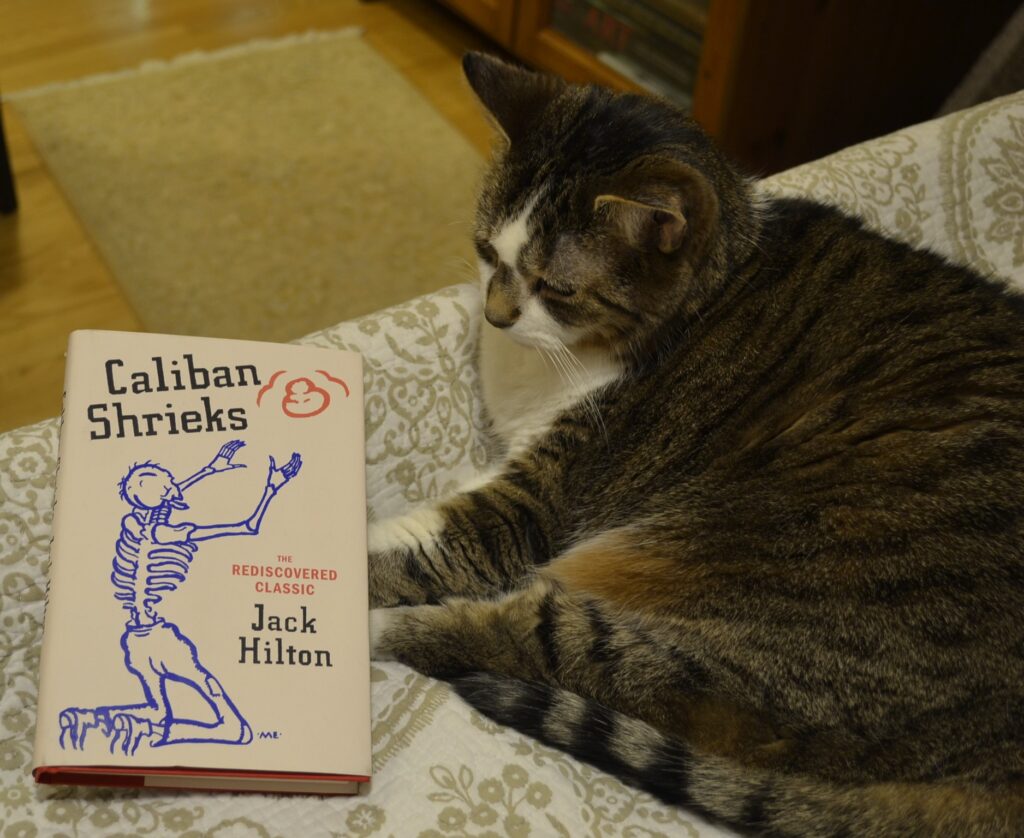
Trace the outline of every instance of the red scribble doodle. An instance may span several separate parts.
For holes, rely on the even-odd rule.
[[[286,370],[279,370],[274,373],[269,381],[259,392],[257,396],[256,403],[257,407],[261,406],[261,402],[263,395],[273,388],[277,380]]]
[[[308,418],[318,415],[328,408],[331,401],[330,394],[325,390],[317,386],[311,379],[304,377],[299,377],[288,382],[282,404],[284,414],[292,418]]]
[[[352,394],[346,382],[324,370],[315,370],[316,373],[324,378],[326,382],[324,386],[319,385],[309,376],[278,369],[271,377],[266,385],[259,392],[256,399],[257,407],[262,406],[263,396],[277,388],[282,376],[295,376],[287,379],[284,385],[284,393],[280,402],[282,412],[289,418],[310,418],[321,414],[331,405],[332,397],[329,387],[335,385],[340,387],[346,398]]]
[[[330,381],[339,384],[344,389],[346,397],[350,396],[350,391],[348,386],[344,380],[332,376],[324,370],[316,370],[316,372],[322,375]]]

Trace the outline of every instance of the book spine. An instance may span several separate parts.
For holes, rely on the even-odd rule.
[[[701,44],[699,36],[680,27],[675,26],[675,34],[681,39],[686,32],[686,46],[666,39],[665,21],[653,11],[647,10],[646,24],[637,18],[645,14],[613,0],[558,0],[553,9],[553,20],[557,28],[621,72],[625,65],[640,65],[650,74],[660,75],[672,87],[678,88],[680,95],[687,99],[693,88]],[[632,73],[625,73],[636,81]]]
[[[700,35],[668,19],[658,12],[642,3],[628,2],[621,0],[602,0],[602,4],[607,6],[609,12],[641,32],[671,43],[680,53],[680,57],[685,55],[692,60],[699,56],[702,46],[702,40]]]
[[[52,753],[57,740],[54,711],[49,705],[54,692],[54,676],[47,664],[51,656],[47,651],[64,628],[60,626],[63,607],[62,589],[60,582],[60,569],[70,536],[61,525],[62,471],[67,473],[69,454],[69,417],[74,416],[75,345],[84,336],[80,333],[71,333],[66,354],[62,409],[59,424],[57,461],[56,466],[54,496],[51,514],[51,537],[44,604],[44,624],[42,646],[40,655],[37,721],[35,740],[35,766],[43,765],[46,753]]]
[[[621,51],[633,34],[632,27],[626,26],[599,9],[581,0],[557,0],[552,10],[553,22],[556,28],[587,49],[596,52],[603,50]]]
[[[641,36],[632,38],[623,54],[632,58],[639,64],[673,84],[689,94],[693,91],[696,74],[696,64],[686,59],[680,60],[678,54],[672,52],[654,38]]]
[[[706,30],[707,18],[707,3],[699,0],[643,0],[647,5],[667,18],[698,33],[702,33]]]

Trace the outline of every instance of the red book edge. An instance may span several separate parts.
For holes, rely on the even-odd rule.
[[[146,775],[221,777],[226,779],[235,778],[253,778],[299,782],[303,781],[365,783],[370,781],[370,777],[365,775],[340,775],[290,772],[210,770],[162,768],[148,768],[143,770],[128,768],[81,766],[66,768],[50,766],[40,766],[32,771],[36,783],[128,787],[146,787],[145,781]],[[251,790],[226,786],[222,788],[181,786],[183,790],[218,792],[235,792]],[[347,794],[351,792],[320,792],[296,791],[297,794]],[[272,793],[290,793],[286,787],[274,789]],[[158,788],[171,790],[176,787],[162,785]]]

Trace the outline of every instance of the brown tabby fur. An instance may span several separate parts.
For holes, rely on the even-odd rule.
[[[579,329],[581,346],[602,347],[623,362],[623,376],[557,417],[549,430],[486,485],[440,505],[441,530],[420,545],[371,555],[373,605],[406,607],[374,614],[380,628],[377,653],[451,680],[468,701],[496,719],[573,753],[659,796],[748,832],[782,835],[1022,835],[1024,826],[1024,307],[1020,298],[962,266],[867,231],[857,220],[809,200],[761,200],[690,119],[659,100],[569,85],[469,55],[466,75],[506,137],[485,183],[478,216],[478,248],[495,269],[487,294],[488,316],[508,327],[532,293],[560,323]],[[489,237],[539,191],[527,245],[515,266],[497,265]]]

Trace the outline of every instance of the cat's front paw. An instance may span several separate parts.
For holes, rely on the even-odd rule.
[[[369,596],[371,609],[413,602],[422,602],[429,598],[423,589],[422,579],[410,573],[410,567],[415,565],[417,556],[425,556],[435,545],[443,528],[444,520],[440,513],[429,506],[409,514],[370,523],[367,534],[369,574]]]
[[[386,609],[400,604],[402,599],[392,583],[393,574],[388,566],[394,564],[395,556],[371,552],[368,556],[369,582],[369,604],[371,611]]]
[[[369,613],[370,656],[372,660],[383,661],[396,660],[395,647],[395,631],[401,631],[400,624],[405,613],[413,609],[412,605],[386,608],[372,608]]]
[[[426,549],[433,545],[439,536],[444,526],[444,518],[434,507],[424,507],[411,513],[378,521],[370,522],[367,532],[367,543],[369,555],[396,553]]]

